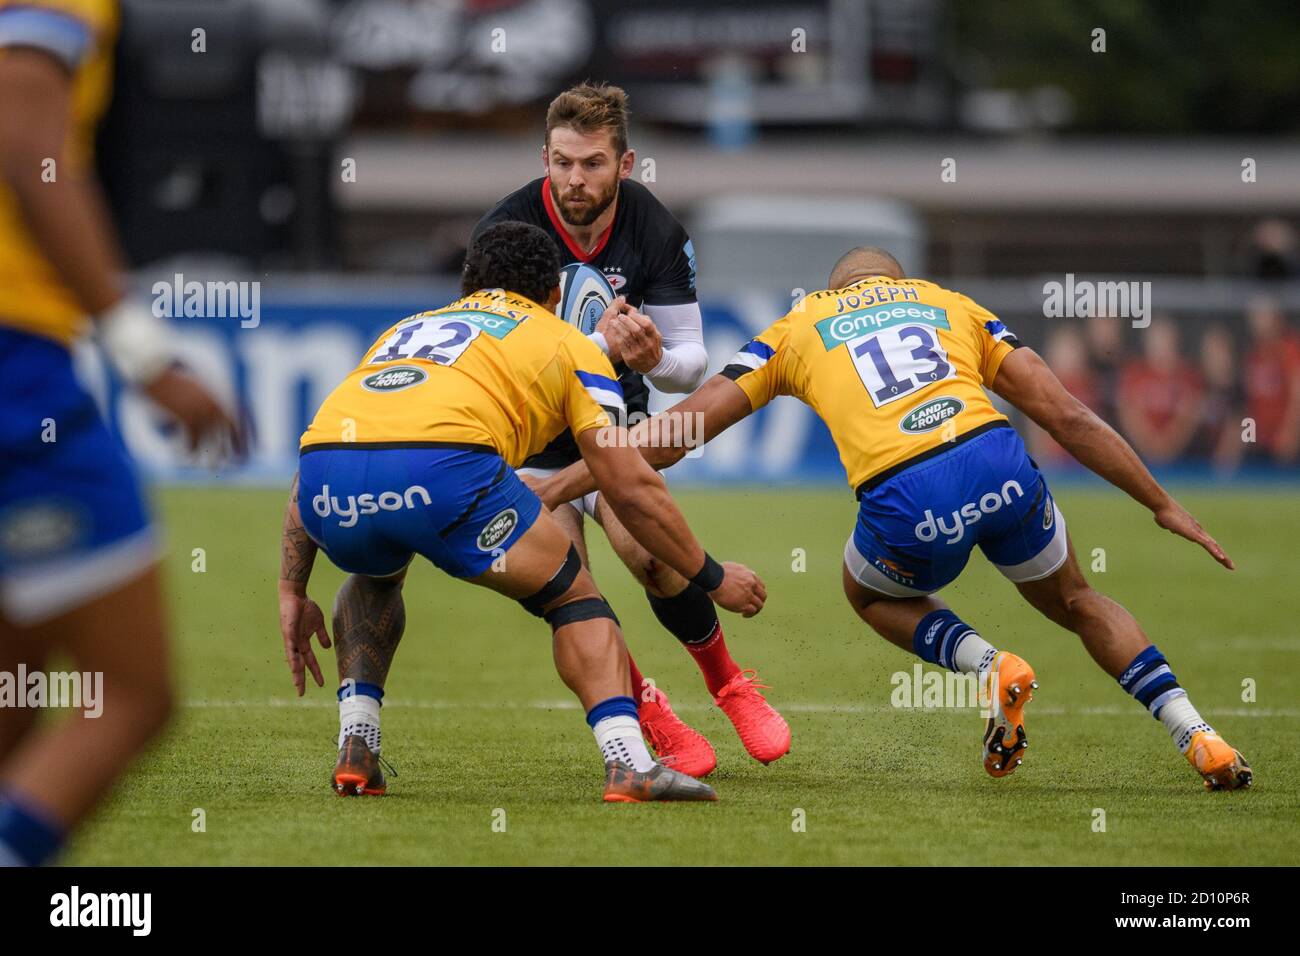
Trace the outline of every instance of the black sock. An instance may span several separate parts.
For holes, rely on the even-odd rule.
[[[658,597],[647,591],[647,597],[652,610],[662,626],[682,643],[687,645],[703,643],[712,635],[718,624],[716,608],[706,592],[697,585],[689,583],[684,590],[674,597],[664,598]]]

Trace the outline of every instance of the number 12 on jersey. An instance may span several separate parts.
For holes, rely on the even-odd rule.
[[[435,317],[429,320],[415,321],[401,326],[376,349],[370,364],[409,359],[424,359],[443,365],[452,365],[478,336],[482,330],[463,321]]]
[[[875,406],[879,407],[904,397],[925,386],[953,377],[955,373],[947,354],[930,327],[917,325],[898,328],[886,328],[847,343],[855,367]]]

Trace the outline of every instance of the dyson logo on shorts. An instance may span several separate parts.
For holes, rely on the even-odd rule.
[[[1012,503],[1012,491],[1016,498],[1025,496],[1021,486],[1014,480],[1009,480],[1002,486],[1001,493],[990,492],[981,496],[977,502],[969,502],[951,513],[952,523],[949,527],[944,517],[936,518],[930,509],[926,509],[924,520],[916,525],[914,531],[917,539],[923,542],[933,542],[939,534],[944,534],[946,544],[956,544],[964,538],[965,526],[975,524],[984,514],[991,514]]]
[[[339,496],[329,496],[329,486],[324,484],[320,493],[312,498],[313,513],[324,519],[333,515],[339,518],[338,525],[344,528],[354,527],[360,515],[370,515],[381,511],[395,511],[414,508],[416,495],[420,497],[426,506],[431,504],[431,496],[423,486],[413,484],[403,492],[387,491],[378,494],[364,493],[358,496],[348,495],[341,503]]]

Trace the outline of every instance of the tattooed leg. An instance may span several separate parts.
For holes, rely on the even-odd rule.
[[[369,684],[382,688],[405,627],[405,610],[402,595],[402,587],[405,575],[404,571],[387,578],[376,578],[355,574],[350,576],[338,592],[333,609],[333,629],[340,683],[349,678],[359,684]]]

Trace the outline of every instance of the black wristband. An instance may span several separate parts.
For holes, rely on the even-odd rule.
[[[692,584],[696,585],[706,592],[710,592],[718,588],[723,583],[725,572],[721,565],[705,552],[703,568],[690,579]]]

